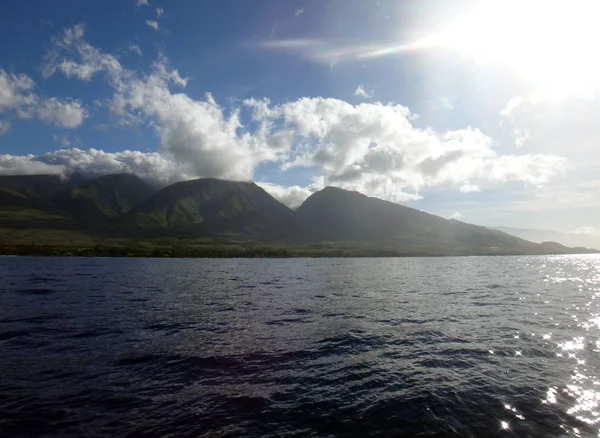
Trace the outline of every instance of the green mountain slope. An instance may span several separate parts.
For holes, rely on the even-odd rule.
[[[297,210],[296,215],[309,240],[337,241],[375,242],[399,249],[423,250],[428,253],[498,253],[532,253],[545,252],[543,247],[502,232],[453,220],[449,220],[425,212],[375,198],[371,198],[359,193],[328,187],[310,196]]]
[[[277,201],[260,187],[251,182],[237,182],[206,178],[173,184],[163,189],[147,200],[134,208],[122,218],[124,224],[147,228],[181,231],[198,235],[219,234],[234,234],[278,238],[289,238],[299,231],[293,211]]]
[[[60,208],[67,212],[75,219],[87,221],[101,221],[108,218],[113,218],[127,213],[135,206],[146,200],[158,190],[153,186],[135,175],[127,174],[114,174],[101,176],[90,181],[70,188],[56,197],[55,202]]]
[[[54,224],[65,222],[69,218],[69,214],[61,209],[54,201],[59,194],[68,189],[69,184],[56,175],[11,175],[9,176],[0,176],[0,225],[7,226],[30,226],[41,223],[48,222]]]

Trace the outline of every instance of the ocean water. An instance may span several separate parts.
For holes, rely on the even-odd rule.
[[[0,436],[173,437],[226,436],[500,436],[515,437],[600,436],[600,256],[537,256],[373,259],[202,259],[0,258]]]

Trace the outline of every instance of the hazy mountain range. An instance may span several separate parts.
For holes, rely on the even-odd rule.
[[[294,212],[252,182],[237,182],[206,178],[181,182],[162,188],[157,187],[132,174],[104,175],[93,180],[67,179],[46,175],[0,177],[0,229],[8,230],[41,229],[63,230],[99,236],[144,239],[163,237],[186,239],[205,237],[242,238],[257,242],[285,242],[289,245],[310,242],[333,244],[344,242],[353,242],[399,251],[403,254],[436,255],[465,254],[527,254],[585,252],[584,248],[569,249],[557,243],[534,243],[504,232],[437,216],[404,206],[333,187],[327,187],[313,194]]]
[[[527,229],[504,227],[499,226],[493,228],[529,241],[539,243],[547,241],[553,241],[569,247],[586,247],[600,250],[600,237],[587,234],[564,233],[548,230]]]

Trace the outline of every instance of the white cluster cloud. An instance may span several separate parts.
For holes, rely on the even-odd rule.
[[[460,186],[459,190],[463,193],[479,192],[482,190],[481,189],[478,185],[470,184],[467,183]]]
[[[62,101],[56,98],[50,98],[42,102],[37,110],[39,118],[43,121],[54,124],[61,127],[68,128],[75,128],[81,125],[87,116],[87,112],[80,102],[75,100],[66,100]]]
[[[133,173],[145,178],[155,180],[157,175],[171,175],[176,174],[177,170],[172,168],[177,165],[158,153],[147,153],[136,151],[125,151],[114,153],[109,153],[94,149],[84,150],[77,148],[64,149],[39,155],[25,155],[21,156],[9,155],[0,155],[0,174],[47,174],[68,175],[74,172],[79,172],[87,176],[91,176],[115,173]],[[186,179],[186,175],[182,175],[182,179]]]
[[[368,92],[363,85],[359,85],[354,92],[354,96],[360,97],[365,99],[369,99],[373,97],[373,92]]]
[[[14,74],[7,74],[4,70],[0,69],[0,113],[11,110],[19,112],[25,111],[25,108],[36,104],[38,100],[37,95],[31,91],[35,86],[35,82],[25,74],[16,75]]]
[[[146,24],[150,27],[155,30],[159,30],[160,28],[160,26],[158,22],[154,20],[146,20]]]
[[[409,109],[399,105],[384,105],[379,103],[354,105],[337,99],[305,98],[273,107],[269,101],[248,100],[245,104],[253,108],[255,119],[273,126],[278,126],[276,133],[287,132],[292,133],[289,158],[282,163],[283,171],[298,166],[318,168],[327,183],[396,201],[420,199],[419,190],[425,187],[470,185],[470,192],[480,185],[515,181],[520,181],[533,185],[543,185],[553,177],[561,174],[564,162],[561,157],[542,155],[498,155],[492,148],[492,140],[476,129],[464,129],[440,134],[430,129],[422,130],[413,126]]]
[[[157,18],[161,18],[164,14],[164,9],[162,8],[157,8],[156,11]]]
[[[148,0],[136,0],[136,7],[149,6],[149,4]]]
[[[36,83],[25,74],[8,74],[0,68],[0,114],[6,112],[13,112],[18,118],[27,119],[36,117],[45,122],[65,128],[76,128],[83,123],[88,114],[86,110],[79,101],[71,99],[43,98],[33,92]],[[0,124],[0,135],[7,133],[11,127],[9,120],[2,120]]]
[[[562,173],[564,159],[550,155],[499,155],[493,148],[493,140],[476,129],[470,128],[442,133],[413,126],[414,116],[409,109],[400,105],[369,103],[354,105],[339,99],[304,98],[273,106],[270,101],[249,99],[227,112],[209,93],[200,101],[182,92],[188,82],[160,56],[150,73],[143,75],[123,67],[118,59],[95,48],[85,41],[83,26],[75,26],[56,39],[44,62],[44,72],[48,77],[58,71],[71,78],[88,81],[97,74],[103,74],[115,92],[108,108],[121,124],[128,125],[144,122],[152,126],[162,144],[156,153],[129,151],[110,153],[99,150],[65,149],[37,156],[0,156],[0,173],[50,173],[67,174],[75,171],[93,175],[118,172],[130,172],[167,183],[201,176],[243,180],[252,179],[258,164],[277,163],[283,172],[295,167],[309,167],[315,170],[315,179],[308,187],[284,187],[268,183],[259,185],[287,204],[295,207],[312,192],[326,185],[333,185],[398,202],[421,199],[420,189],[437,186],[453,187],[465,193],[479,190],[487,185],[516,181],[532,185],[544,184]],[[44,103],[48,110],[38,113],[46,120],[68,128],[80,124],[87,114],[80,102],[51,100]],[[28,82],[24,81],[21,89],[27,91]]]
[[[256,183],[275,198],[292,209],[299,207],[306,198],[322,187],[316,187],[312,186],[306,187],[301,187],[296,185],[288,187],[266,182],[258,182]]]

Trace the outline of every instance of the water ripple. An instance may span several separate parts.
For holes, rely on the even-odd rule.
[[[600,256],[550,256],[546,257],[489,257],[393,259],[245,260],[181,260],[0,258],[0,435],[5,436],[415,436],[599,436],[600,423]]]

